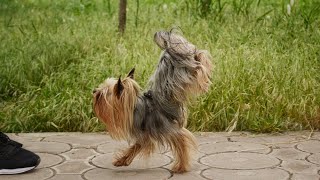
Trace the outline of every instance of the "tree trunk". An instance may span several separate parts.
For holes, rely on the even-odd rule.
[[[120,29],[118,29],[121,34],[123,34],[125,30],[126,24],[126,14],[127,0],[120,0],[119,5],[119,24],[118,28]]]

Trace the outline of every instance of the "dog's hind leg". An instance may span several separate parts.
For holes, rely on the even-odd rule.
[[[172,170],[175,173],[183,173],[189,170],[190,169],[190,165],[191,155],[192,150],[196,150],[196,144],[195,139],[191,132],[184,128],[182,128],[178,133],[174,133],[170,138],[169,140],[169,144],[173,153],[175,160]]]
[[[138,154],[139,154],[142,148],[143,147],[139,144],[137,143],[131,146],[131,147],[124,151],[122,155],[116,158],[116,159],[113,163],[113,165],[118,167],[119,166],[128,166],[133,160],[136,156]]]
[[[148,156],[152,153],[153,153],[155,149],[155,145],[154,144],[148,136],[146,136],[142,138],[129,148],[126,150],[119,156],[116,159],[113,163],[114,166],[128,166],[139,153],[143,154],[142,155],[147,157]]]

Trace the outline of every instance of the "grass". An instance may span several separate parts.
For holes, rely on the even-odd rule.
[[[117,0],[72,0],[68,1],[30,0],[21,1],[15,0],[1,0],[0,8],[0,131],[9,132],[74,131],[90,132],[104,129],[92,112],[91,90],[107,77],[125,75],[132,67],[136,67],[137,81],[144,87],[156,66],[160,51],[153,42],[153,32],[179,26],[188,39],[202,49],[207,49],[211,52],[215,66],[210,92],[190,104],[188,124],[188,128],[194,131],[225,131],[229,126],[234,130],[244,130],[256,132],[270,132],[307,129],[320,130],[320,3],[316,0],[301,0],[292,5],[289,16],[286,8],[289,1],[233,0],[212,0],[210,6],[206,6],[200,1],[175,1],[171,0],[155,1],[140,1],[138,14],[135,0],[129,2],[126,34],[121,38],[117,33]]]

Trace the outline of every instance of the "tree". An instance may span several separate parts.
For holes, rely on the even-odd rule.
[[[119,24],[118,29],[121,34],[123,34],[125,30],[126,24],[126,14],[127,0],[120,0],[119,3]]]

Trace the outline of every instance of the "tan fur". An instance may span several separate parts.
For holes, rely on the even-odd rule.
[[[182,173],[186,172],[190,169],[191,153],[197,149],[197,146],[196,141],[194,137],[191,132],[184,128],[183,127],[179,133],[175,135],[170,137],[170,147],[172,151],[175,158],[174,165],[173,163],[172,171],[176,173]]]
[[[122,93],[119,98],[116,97],[114,92],[115,88],[115,84],[116,80],[112,78],[108,78],[100,87],[102,91],[98,94],[94,94],[94,109],[99,119],[106,124],[107,129],[111,137],[118,140],[126,140],[130,139],[132,130],[133,118],[133,112],[136,101],[137,96],[140,92],[140,88],[138,84],[133,80],[129,78],[126,78],[122,81],[123,85],[127,90]],[[100,98],[96,96],[101,96]]]

